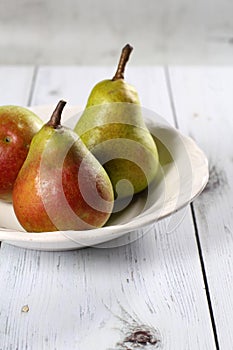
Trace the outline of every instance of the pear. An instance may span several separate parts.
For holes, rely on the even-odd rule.
[[[49,120],[34,137],[31,143],[28,155],[18,175],[14,185],[13,194],[13,205],[16,216],[23,227],[26,231],[35,232],[42,232],[62,230],[85,230],[103,226],[108,219],[112,211],[114,199],[112,186],[109,178],[102,166],[90,152],[83,143],[74,131],[60,124],[61,114],[66,102],[60,101]]]
[[[77,123],[74,129],[81,138],[87,147],[96,157],[104,167],[109,176],[114,188],[115,197],[122,198],[133,195],[145,189],[153,180],[157,173],[159,161],[157,147],[144,121],[137,91],[134,87],[125,82],[124,77],[125,66],[133,49],[128,43],[122,50],[120,59],[117,70],[113,78],[108,80],[103,80],[95,85],[90,94],[84,111]]]
[[[32,138],[39,130],[42,127],[43,123],[38,116],[28,109],[18,106],[10,105],[0,106],[0,199],[11,203],[13,186],[20,169],[27,156]]]

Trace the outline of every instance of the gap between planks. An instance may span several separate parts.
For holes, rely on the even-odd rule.
[[[34,66],[32,78],[30,90],[29,94],[28,101],[27,105],[30,106],[31,106],[32,101],[34,92],[35,90],[35,86],[38,73],[39,68],[38,66]]]

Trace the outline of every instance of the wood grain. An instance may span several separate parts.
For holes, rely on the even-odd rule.
[[[233,206],[232,202],[233,192],[233,151],[232,147],[233,121],[232,115],[233,107],[232,91],[233,87],[233,67],[172,67],[170,71],[171,83],[178,123],[182,131],[194,138],[208,156],[210,172],[210,180],[204,192],[194,203],[195,214],[201,245],[213,310],[221,349],[231,349],[233,340],[232,328],[233,320],[233,299],[232,295],[233,277],[232,259],[233,245]]]
[[[169,220],[165,220],[146,229],[138,231],[108,245],[106,244],[98,248],[89,248],[78,251],[56,253],[29,251],[3,244],[0,257],[0,349],[65,349],[116,350],[135,349],[132,339],[138,329],[148,333],[156,343],[141,344],[140,348],[149,349],[161,348],[174,350],[187,349],[191,350],[215,349],[214,340],[192,220],[190,210],[188,210],[172,222],[180,225],[168,233]],[[32,100],[33,104],[55,104],[59,98],[66,98],[70,103],[84,105],[88,94],[92,85],[112,72],[111,68],[43,67],[39,69]],[[155,110],[172,122],[173,118],[163,68],[136,68],[128,71],[129,80],[138,88],[144,106]],[[22,312],[23,306],[28,306],[28,312]]]

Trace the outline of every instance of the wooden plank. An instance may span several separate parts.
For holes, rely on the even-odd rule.
[[[233,190],[233,152],[232,148],[233,120],[232,116],[233,106],[232,92],[233,88],[233,67],[171,67],[170,76],[175,108],[179,125],[182,131],[194,138],[206,153],[209,159],[210,175],[210,180],[204,192],[194,203],[195,214],[207,276],[209,289],[218,336],[221,349],[232,349],[233,336],[232,332],[233,316],[233,297],[232,293],[233,279],[232,257],[233,245],[233,208],[232,204]]]
[[[104,245],[100,248],[90,248],[78,251],[55,253],[30,251],[3,245],[0,268],[1,287],[0,334],[0,349],[20,348],[22,350],[29,348],[42,349],[86,349],[115,350],[132,349],[134,344],[130,341],[124,342],[129,335],[132,342],[136,327],[151,333],[151,342],[157,340],[157,348],[172,349],[214,349],[214,341],[192,221],[189,210],[178,228],[168,235],[167,231],[168,220],[125,237],[114,243],[117,247],[107,249],[108,245]],[[105,77],[105,72],[110,72],[111,68],[87,68],[45,67],[40,69],[32,102],[34,104],[55,104],[59,98],[65,98],[73,104],[84,104],[91,86],[97,81]],[[172,121],[172,113],[163,69],[159,68],[149,69],[131,69],[128,73],[132,83],[137,86],[144,105],[157,111]],[[146,349],[155,348],[155,343],[142,347]],[[29,309],[25,308],[26,313],[21,311],[24,305],[28,305]]]
[[[0,66],[0,104],[3,105],[13,104],[14,105],[27,105],[30,94],[30,90],[32,82],[34,70],[33,66]]]

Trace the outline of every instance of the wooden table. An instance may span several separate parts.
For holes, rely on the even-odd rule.
[[[232,199],[233,191],[233,67],[128,67],[126,79],[138,88],[142,105],[157,112],[187,135],[191,136],[206,153],[210,163],[210,181],[204,192],[185,210],[174,217],[173,226],[168,226],[168,220],[164,220],[151,226],[149,232],[138,231],[139,238],[132,243],[115,248],[102,249],[92,248],[67,252],[44,252],[25,250],[2,243],[0,252],[0,350],[25,350],[64,350],[115,350],[138,349],[194,350],[233,349],[233,203]],[[64,67],[0,66],[0,104],[37,105],[56,104],[60,98],[65,98],[71,105],[84,104],[94,83],[113,75],[114,67]]]

